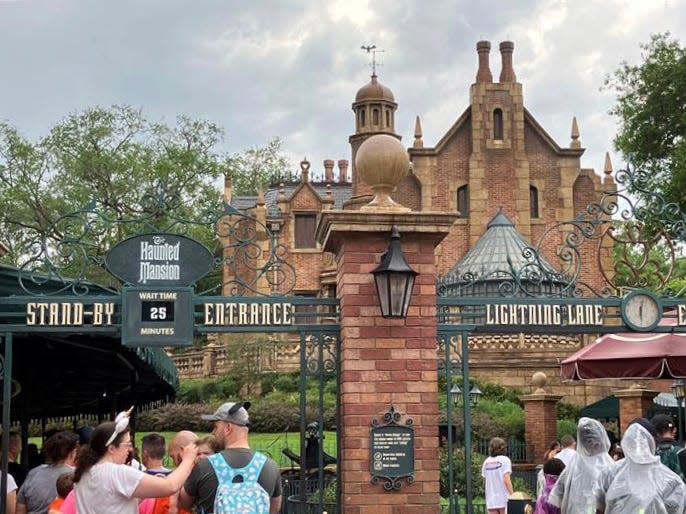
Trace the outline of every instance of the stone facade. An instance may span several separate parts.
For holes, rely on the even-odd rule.
[[[484,233],[487,223],[501,207],[523,237],[534,244],[553,226],[585,212],[587,205],[599,199],[603,192],[615,188],[610,165],[600,175],[581,165],[582,149],[576,118],[571,121],[571,138],[567,148],[557,144],[525,108],[522,84],[518,82],[512,65],[514,45],[510,42],[500,43],[501,71],[498,82],[494,82],[489,63],[490,43],[482,41],[477,44],[478,66],[475,82],[470,86],[470,103],[435,146],[427,146],[423,139],[421,120],[416,118],[414,140],[407,152],[413,168],[392,195],[394,201],[415,211],[460,214],[434,253],[434,263],[439,275],[446,273]],[[277,234],[279,242],[288,248],[288,260],[297,269],[296,294],[335,297],[337,271],[334,256],[323,250],[313,233],[323,214],[332,209],[357,210],[372,198],[371,190],[356,174],[355,156],[361,144],[374,134],[386,134],[401,140],[395,129],[396,101],[390,89],[382,85],[375,74],[358,92],[352,105],[351,174],[348,160],[339,159],[337,177],[330,159],[324,162],[323,181],[310,181],[310,163],[301,162],[301,179],[298,183],[280,184],[254,198],[233,197],[230,182],[225,185],[225,198],[234,206],[254,216]],[[582,406],[607,395],[616,382],[564,383],[559,382],[559,362],[594,337],[590,336],[525,336],[515,335],[481,335],[471,339],[471,370],[474,377],[530,391],[530,378],[535,371],[544,371],[550,379],[550,392]],[[580,278],[598,289],[605,284],[596,263],[611,260],[610,247],[587,244],[582,249],[583,270]],[[554,266],[557,262],[556,251],[563,240],[564,233],[552,230],[542,246],[544,257]],[[258,268],[261,260],[257,256],[253,264]]]

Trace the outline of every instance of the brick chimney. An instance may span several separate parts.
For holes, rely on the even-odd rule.
[[[511,41],[504,41],[499,44],[502,60],[502,67],[499,80],[501,83],[508,82],[516,82],[516,77],[513,69],[512,58],[514,47],[514,43]]]
[[[491,45],[489,41],[479,41],[476,46],[478,55],[479,65],[476,77],[476,82],[492,82],[493,80],[489,65],[489,56]]]
[[[339,183],[349,183],[348,176],[348,169],[349,163],[347,159],[338,160],[339,174]]]
[[[325,171],[325,183],[329,183],[333,182],[333,176],[334,160],[330,159],[325,159],[323,162],[324,167]]]

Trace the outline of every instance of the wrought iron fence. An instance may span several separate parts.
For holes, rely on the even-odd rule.
[[[513,439],[507,440],[508,450],[508,456],[513,463],[529,463],[533,462],[533,445],[528,444],[524,441],[520,441]],[[489,439],[478,439],[476,446],[476,452],[488,456],[488,449]]]

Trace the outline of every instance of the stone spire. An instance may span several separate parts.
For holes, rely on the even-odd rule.
[[[604,169],[604,174],[607,175],[611,176],[613,172],[613,168],[610,157],[609,152],[606,152],[605,156]]]
[[[576,149],[581,148],[581,144],[579,140],[579,136],[580,136],[576,117],[573,117],[571,131],[571,137],[570,148]]]
[[[499,82],[503,83],[508,82],[516,82],[516,76],[513,67],[512,56],[514,48],[514,43],[511,41],[502,41],[499,46],[501,54],[502,65]]]
[[[490,41],[479,41],[476,46],[478,55],[479,65],[476,77],[476,82],[492,82],[493,80],[489,65],[489,56],[491,45]]]
[[[423,137],[421,124],[420,117],[416,116],[414,135],[414,139],[413,148],[423,148],[423,141],[422,137]]]

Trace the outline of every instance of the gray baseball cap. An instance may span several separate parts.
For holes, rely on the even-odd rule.
[[[209,421],[222,421],[241,426],[249,426],[249,421],[248,410],[251,404],[250,402],[245,401],[243,402],[227,402],[223,404],[212,414],[201,415],[201,419]]]

